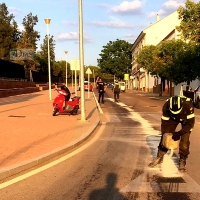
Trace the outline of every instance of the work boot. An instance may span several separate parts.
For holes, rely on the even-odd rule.
[[[159,150],[158,151],[157,156],[151,163],[150,162],[148,166],[151,168],[155,167],[157,165],[162,163],[163,161],[163,157],[165,153]]]
[[[182,156],[180,156],[179,165],[179,172],[184,173],[186,170],[186,157]]]

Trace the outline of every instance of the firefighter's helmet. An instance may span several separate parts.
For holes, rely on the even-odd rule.
[[[179,114],[181,112],[183,105],[183,101],[181,97],[179,96],[173,96],[169,99],[168,104],[169,102],[169,109],[172,114]]]

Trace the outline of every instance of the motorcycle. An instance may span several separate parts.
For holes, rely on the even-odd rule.
[[[62,114],[74,115],[77,114],[79,108],[80,98],[79,96],[75,96],[70,99],[70,100],[65,102],[65,95],[67,95],[65,91],[63,90],[56,89],[56,90],[59,94],[56,97],[53,102],[53,116],[56,116],[57,113]],[[74,94],[76,93],[72,93],[70,94]]]

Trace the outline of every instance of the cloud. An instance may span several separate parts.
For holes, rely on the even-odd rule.
[[[135,26],[131,24],[127,24],[126,22],[118,21],[111,21],[107,22],[97,21],[93,21],[89,24],[91,24],[95,26],[100,27],[115,28],[122,28],[131,29],[135,27]]]
[[[159,16],[163,15],[167,15],[167,12],[162,9],[161,9],[157,12],[152,12],[148,14],[148,16],[149,18],[154,17],[158,14],[159,14]]]
[[[8,7],[8,9],[9,13],[13,14],[15,16],[19,16],[22,12],[22,10],[15,7]]]
[[[24,26],[20,25],[18,25],[18,29],[20,32],[24,31]]]
[[[182,2],[184,1],[176,0],[169,0],[167,1],[163,4],[161,9],[160,10],[156,12],[152,12],[148,14],[148,17],[152,17],[156,16],[156,14],[162,15],[164,16],[168,15],[176,10],[181,6],[182,6],[186,5]]]
[[[79,41],[79,33],[77,32],[71,32],[67,33],[62,33],[58,35],[57,40],[58,42],[69,41],[75,41],[73,42],[78,43]],[[83,37],[85,43],[91,43],[92,41],[90,37],[86,35],[83,34],[84,39]]]
[[[131,41],[135,41],[138,36],[139,35],[133,34],[126,34],[125,36],[126,40]]]
[[[104,4],[100,3],[102,4],[97,4],[98,7],[103,8],[107,8],[111,6],[108,4]]]
[[[63,22],[65,25],[76,26],[77,28],[78,24],[79,23],[75,22],[67,21],[63,21]]]
[[[144,3],[142,1],[136,0],[134,0],[130,2],[128,1],[124,1],[118,6],[114,6],[110,8],[110,12],[113,13],[115,13],[123,15],[135,15],[142,14],[142,8]]]
[[[169,12],[177,10],[180,6],[184,6],[185,4],[177,0],[170,0],[166,2],[165,2],[162,7],[162,9],[166,11],[166,12],[170,11]]]

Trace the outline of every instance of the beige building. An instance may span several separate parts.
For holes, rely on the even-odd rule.
[[[180,21],[178,18],[178,12],[176,11],[162,19],[159,19],[159,15],[156,16],[156,22],[150,25],[149,27],[142,31],[135,41],[131,49],[132,53],[132,73],[130,79],[131,79],[130,84],[132,89],[137,89],[139,90],[152,92],[159,93],[160,87],[161,81],[159,77],[154,77],[152,76],[143,69],[141,65],[140,65],[136,62],[136,58],[139,52],[144,46],[149,45],[158,45],[161,41],[173,39],[173,38],[177,39],[178,37],[178,33],[175,27],[180,25]],[[162,91],[166,93],[170,92],[169,91],[169,83],[166,80],[162,86]]]

